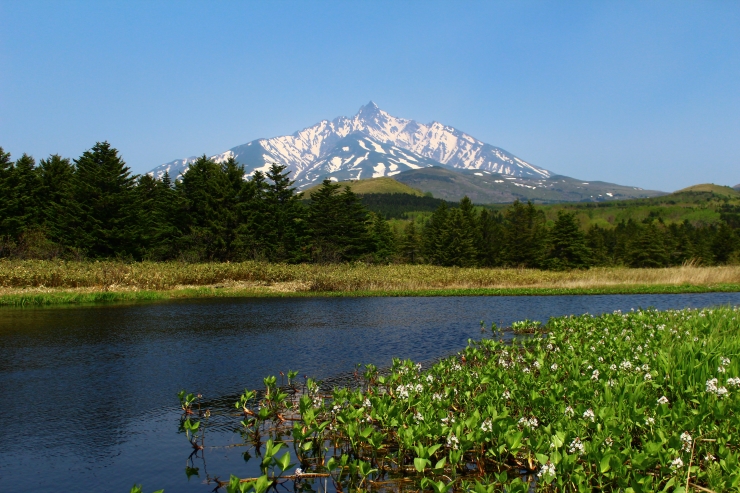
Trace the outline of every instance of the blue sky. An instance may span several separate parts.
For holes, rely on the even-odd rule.
[[[107,140],[117,147],[134,172],[142,173],[166,161],[197,154],[214,154],[257,138],[288,134],[324,119],[353,114],[370,99],[394,116],[447,123],[548,170],[582,179],[607,181],[669,191],[705,181],[732,186],[740,182],[740,2],[381,2],[227,2],[45,2],[0,0],[0,146],[18,158],[24,151],[39,159],[53,152],[74,158],[98,141]]]

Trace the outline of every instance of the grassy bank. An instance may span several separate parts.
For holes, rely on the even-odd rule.
[[[380,266],[361,264],[315,265],[290,265],[253,262],[196,264],[143,262],[130,264],[118,262],[0,261],[0,305],[10,306],[157,300],[178,298],[254,296],[259,297],[332,296],[403,296],[608,294],[740,291],[740,266],[710,267],[685,267],[658,269],[603,268],[563,272],[516,269],[447,268],[425,265],[400,265]]]

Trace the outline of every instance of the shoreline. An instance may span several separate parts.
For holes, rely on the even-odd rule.
[[[67,289],[61,288],[40,288],[14,289],[0,295],[0,307],[33,307],[63,305],[94,305],[116,303],[218,298],[308,298],[331,297],[424,297],[447,296],[538,296],[636,294],[679,294],[725,292],[740,292],[740,283],[720,283],[714,284],[605,284],[601,286],[581,287],[506,287],[387,289],[315,291],[311,290],[290,290],[280,286],[252,286],[248,287],[234,286],[183,286],[172,289],[156,290],[94,288]]]

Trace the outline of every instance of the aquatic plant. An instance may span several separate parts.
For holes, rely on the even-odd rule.
[[[740,487],[740,444],[737,439],[740,422],[740,309],[661,311],[652,310],[556,318],[509,344],[495,339],[471,340],[465,350],[426,369],[410,361],[395,360],[392,367],[382,372],[368,364],[356,387],[325,390],[309,378],[303,388],[277,387],[274,377],[264,379],[265,391],[244,393],[235,404],[245,414],[261,417],[260,440],[251,445],[261,460],[259,478],[234,478],[224,484],[229,492],[263,491],[289,480],[300,489],[319,478],[331,481],[336,490],[404,491],[409,490],[490,492],[495,491],[631,491],[682,490],[721,491]],[[291,455],[276,456],[290,442],[299,467],[289,475]],[[533,328],[538,325],[525,320],[520,327]]]

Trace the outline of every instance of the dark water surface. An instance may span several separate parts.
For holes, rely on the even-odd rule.
[[[215,486],[204,484],[206,474],[227,479],[230,473],[241,476],[254,475],[253,467],[243,461],[240,449],[222,446],[239,443],[239,436],[224,427],[206,436],[205,462],[195,463],[200,475],[186,478],[185,465],[191,450],[186,438],[177,432],[180,414],[176,394],[180,389],[201,393],[217,409],[219,401],[231,404],[244,388],[262,388],[262,378],[292,368],[319,380],[352,373],[357,363],[372,363],[380,367],[391,365],[393,356],[421,361],[438,358],[463,348],[469,338],[480,338],[480,320],[509,323],[526,318],[545,321],[551,316],[606,312],[651,306],[661,309],[740,304],[740,292],[678,295],[640,295],[493,297],[254,299],[220,299],[76,308],[0,309],[0,399],[3,415],[0,454],[0,492],[128,492],[134,483],[143,483],[145,492],[164,487],[166,492],[211,492]]]

